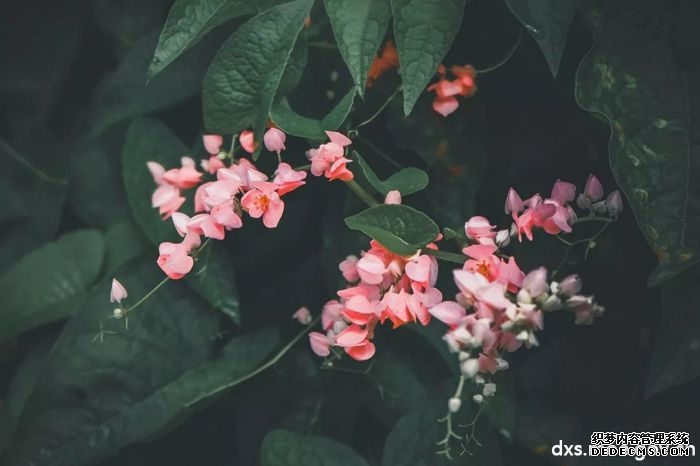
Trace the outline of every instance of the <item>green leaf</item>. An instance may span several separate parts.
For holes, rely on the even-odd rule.
[[[394,33],[400,64],[400,72],[403,84],[404,110],[405,115],[409,115],[419,97],[425,90],[429,82],[436,72],[438,66],[450,47],[461,25],[466,0],[390,0],[394,19]]]
[[[562,56],[564,51],[569,28],[579,0],[506,0],[508,7],[529,33],[537,42],[544,56],[553,76],[557,76]]]
[[[384,195],[393,190],[398,190],[403,195],[409,195],[420,191],[426,187],[428,183],[428,175],[422,170],[412,167],[404,168],[383,181],[378,178],[376,174],[361,156],[358,152],[353,152],[353,156],[358,162],[369,183],[380,193]]]
[[[698,310],[700,303],[700,297],[695,289],[700,278],[700,267],[696,265],[685,273],[664,284],[662,288],[660,317],[656,332],[645,390],[647,398],[675,386],[685,383],[700,376],[700,314]]]
[[[349,113],[352,107],[356,93],[355,89],[351,89],[321,121],[300,115],[283,103],[277,102],[272,105],[270,113],[270,118],[281,130],[291,135],[313,140],[323,140],[327,138],[325,131],[335,131],[341,126]]]
[[[316,436],[298,434],[293,432],[279,429],[269,432],[263,442],[261,455],[262,459],[262,466],[367,466],[367,462],[350,448],[333,440]]]
[[[218,327],[216,314],[207,311],[207,306],[181,283],[172,282],[134,311],[127,330],[123,321],[105,319],[113,307],[105,297],[110,283],[105,282],[96,288],[79,312],[67,325],[55,345],[25,406],[5,464],[9,466],[26,465],[77,466],[96,463],[109,457],[131,443],[163,433],[214,396],[235,385],[256,368],[277,342],[276,332],[262,331],[236,338],[227,344],[220,356],[214,357]],[[143,296],[161,277],[150,260],[119,273],[131,296]]]
[[[436,393],[431,398],[437,400],[414,407],[414,410],[399,420],[389,434],[384,447],[383,466],[500,466],[502,462],[497,439],[491,427],[484,418],[479,418],[475,431],[475,437],[481,445],[472,443],[467,454],[460,455],[461,447],[459,439],[452,439],[453,459],[449,459],[436,453],[443,445],[435,445],[445,437],[446,427],[445,422],[438,422],[447,412],[447,399]],[[461,411],[452,420],[453,429],[461,432],[459,426],[473,421],[476,411],[471,400],[463,400]]]
[[[104,33],[115,39],[123,45],[130,46],[142,38],[161,26],[163,14],[167,8],[165,0],[153,0],[146,2],[139,0],[88,0],[95,20]]]
[[[352,216],[346,218],[345,222],[349,228],[362,232],[374,239],[395,253],[407,256],[414,253],[436,239],[439,233],[439,229],[432,219],[422,212],[404,205],[378,205]]]
[[[247,21],[222,45],[208,70],[204,80],[203,103],[205,125],[209,131],[224,134],[236,133],[250,127],[260,139],[286,66],[289,61],[294,44],[312,5],[314,0],[297,0],[270,9]]]
[[[180,157],[190,151],[161,121],[145,118],[134,121],[129,128],[122,156],[124,186],[137,224],[141,227],[147,238],[156,245],[164,241],[176,241],[177,235],[171,221],[162,221],[157,211],[151,207],[151,196],[156,187],[152,177],[146,166],[146,161],[155,161],[167,168],[180,166]],[[228,255],[222,252],[209,253],[205,249],[202,260],[198,260],[194,269],[185,279],[216,308],[221,310],[238,322],[239,307],[238,302],[238,295],[233,278],[233,266]]]
[[[211,30],[229,20],[237,17],[254,14],[273,3],[271,0],[264,0],[253,2],[242,0],[176,0],[169,13],[160,35],[153,57],[148,70],[148,77],[151,78],[173,62],[184,52],[198,42]]]
[[[125,264],[145,253],[150,246],[137,225],[130,221],[114,223],[105,233],[106,255],[105,268],[105,276],[111,276],[114,272]]]
[[[105,245],[101,234],[92,230],[81,230],[62,236],[58,241],[46,245],[22,258],[19,262],[0,276],[0,294],[3,298],[3,305],[0,309],[0,342],[32,328],[65,318],[73,313],[75,304],[81,300],[85,291],[90,287],[97,278],[103,263],[105,252]],[[104,295],[106,300],[108,296],[107,290]]]
[[[359,94],[363,96],[369,70],[385,35],[391,15],[389,0],[324,0],[324,5],[330,21],[339,50],[350,72]]]
[[[299,83],[307,66],[308,56],[308,41],[306,31],[302,31],[297,38],[281,78],[279,84],[276,94],[277,98],[283,97],[292,91]]]
[[[153,34],[141,39],[124,58],[117,68],[106,76],[99,84],[92,98],[90,109],[90,121],[89,136],[96,137],[113,124],[127,119],[170,107],[196,94],[202,86],[202,80],[207,67],[212,58],[217,40],[217,36],[212,36],[191,50],[167,70],[147,82],[147,70],[158,38]]]
[[[620,186],[626,195],[642,232],[659,259],[659,265],[649,278],[650,285],[655,285],[679,273],[700,259],[700,117],[700,74],[684,72],[673,60],[674,54],[667,39],[673,19],[670,8],[659,8],[634,1],[634,7],[623,8],[619,15],[608,10],[609,3],[603,2],[590,11],[589,17],[596,43],[580,65],[576,78],[576,100],[583,109],[602,115],[609,121],[612,131],[609,147],[611,167]],[[652,31],[639,31],[639,21],[629,24],[637,17],[644,18],[656,28]]]

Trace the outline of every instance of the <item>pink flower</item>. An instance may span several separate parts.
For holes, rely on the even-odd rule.
[[[339,269],[346,281],[351,282],[355,282],[359,280],[359,274],[357,270],[357,266],[358,258],[355,256],[349,256],[339,264]]]
[[[597,202],[603,198],[604,194],[603,186],[600,182],[594,175],[590,174],[586,182],[584,190],[584,195],[593,202]]]
[[[183,205],[186,199],[180,195],[179,189],[170,185],[165,184],[158,187],[153,194],[151,199],[152,207],[160,209],[158,210],[163,219],[167,219]]]
[[[324,357],[330,355],[330,347],[331,343],[327,336],[321,333],[317,332],[310,332],[309,335],[310,344],[313,352],[319,356]]]
[[[194,259],[188,254],[191,250],[197,247],[201,244],[199,236],[189,232],[181,243],[176,243],[164,242],[159,245],[159,257],[157,261],[160,268],[172,279],[180,279],[190,272],[194,264]]]
[[[276,127],[272,127],[266,131],[263,137],[264,145],[268,151],[275,152],[279,155],[281,151],[285,149],[285,145],[286,137],[285,133]]]
[[[434,306],[429,309],[430,314],[434,317],[451,327],[456,327],[466,315],[466,312],[463,306],[453,301],[444,301]]]
[[[356,263],[356,268],[359,275],[363,282],[374,285],[382,283],[385,274],[387,270],[387,268],[381,258],[371,253],[367,253]]]
[[[527,290],[531,297],[535,298],[543,294],[548,290],[547,275],[547,271],[545,267],[540,267],[528,273],[522,281],[522,289]]]
[[[208,160],[201,160],[200,164],[203,170],[207,171],[208,173],[213,174],[217,172],[220,168],[225,168],[225,165],[222,160],[217,157],[216,155],[212,155]]]
[[[351,347],[345,348],[346,353],[354,359],[360,361],[364,361],[369,359],[375,354],[376,348],[374,344],[370,341],[366,341],[362,344]]]
[[[275,173],[275,177],[273,183],[278,186],[277,193],[281,196],[292,191],[305,184],[304,180],[308,174],[303,171],[295,171],[288,163],[280,163]]]
[[[553,187],[552,192],[550,197],[562,206],[564,206],[575,199],[576,187],[571,183],[565,182],[557,179]]]
[[[376,310],[375,306],[367,297],[360,295],[356,295],[349,298],[345,303],[342,312],[343,316],[353,323],[361,325],[367,325],[371,321],[376,319]]]
[[[187,230],[198,235],[202,235],[206,237],[219,240],[223,240],[225,236],[224,226],[217,222],[215,220],[213,216],[209,214],[198,214],[187,221]]]
[[[222,136],[213,134],[208,134],[202,136],[205,149],[210,155],[215,156],[219,154],[222,144],[223,144],[223,140]]]
[[[392,190],[387,193],[385,197],[384,204],[391,205],[397,205],[401,204],[402,200],[401,193],[397,190]]]
[[[615,190],[608,195],[606,201],[607,208],[608,212],[611,216],[617,216],[623,209],[623,204],[621,196],[619,191]]]
[[[125,288],[117,279],[113,278],[111,287],[110,298],[110,302],[116,302],[121,303],[121,300],[129,296]]]
[[[273,183],[265,182],[254,182],[251,189],[241,198],[241,205],[248,213],[252,218],[263,218],[263,224],[268,228],[274,228],[278,225],[284,210],[284,203],[276,192],[277,188]]]
[[[153,178],[155,183],[160,186],[163,182],[163,176],[165,172],[164,168],[161,164],[152,161],[148,161],[147,166]]]
[[[433,102],[432,107],[435,111],[444,117],[448,116],[457,110],[459,106],[458,100],[454,97],[448,97],[441,99],[436,97]]]
[[[490,224],[487,218],[480,216],[473,216],[465,223],[465,231],[468,238],[474,240],[484,237],[489,238],[495,238],[496,234],[494,230],[496,227]]]
[[[254,132],[249,130],[245,130],[240,133],[239,140],[241,146],[245,151],[252,154],[256,148],[256,144],[254,138]]]
[[[566,297],[571,297],[578,294],[582,289],[582,282],[580,277],[576,274],[572,274],[563,279],[558,285],[558,289],[561,294]]]
[[[517,192],[512,188],[510,188],[507,194],[505,206],[505,214],[511,213],[516,214],[520,212],[523,208],[523,202],[521,198]]]
[[[196,170],[194,160],[188,157],[181,157],[182,167],[168,170],[163,174],[162,179],[163,182],[181,189],[188,189],[193,187],[200,183],[202,174]]]
[[[302,325],[308,325],[311,323],[312,319],[311,313],[307,307],[301,307],[291,316]]]
[[[329,131],[325,131],[331,141],[314,149],[307,150],[307,156],[311,163],[311,173],[315,176],[325,176],[330,180],[339,179],[343,181],[348,181],[353,179],[353,174],[347,169],[346,164],[352,161],[344,157],[345,151],[345,147],[351,143],[350,139],[340,133]]]

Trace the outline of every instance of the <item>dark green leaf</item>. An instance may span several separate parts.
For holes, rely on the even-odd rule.
[[[352,158],[356,158],[368,182],[381,194],[386,195],[389,191],[396,190],[400,191],[402,195],[409,195],[420,191],[426,187],[428,183],[428,176],[424,171],[413,167],[403,169],[383,181],[378,178],[376,174],[361,156],[355,151]]]
[[[352,108],[356,94],[357,94],[356,89],[351,89],[322,120],[322,127],[326,130],[336,130],[340,128],[349,114]]]
[[[188,153],[188,149],[164,124],[157,120],[144,118],[134,121],[129,129],[122,156],[124,182],[127,196],[137,223],[153,244],[177,240],[177,235],[171,221],[162,221],[157,211],[151,207],[151,196],[156,187],[152,177],[146,166],[146,161],[155,161],[168,168],[180,165],[180,157]],[[229,258],[225,253],[209,253],[205,250],[201,260],[198,260],[194,270],[185,279],[213,305],[238,321],[238,296],[233,277],[233,267]]]
[[[312,5],[314,0],[297,0],[270,9],[246,22],[222,45],[208,70],[204,80],[203,104],[206,127],[210,131],[223,134],[235,133],[250,127],[260,139],[286,66],[289,61],[294,44]]]
[[[513,13],[537,42],[545,58],[553,76],[557,76],[562,55],[564,51],[569,28],[572,19],[575,12],[578,0],[506,0],[507,5]]]
[[[281,129],[286,133],[296,136],[314,140],[323,140],[327,138],[325,131],[336,131],[344,121],[353,105],[354,98],[356,94],[354,89],[345,95],[327,115],[321,121],[300,115],[283,103],[278,102],[273,104],[270,113],[270,119]]]
[[[265,437],[262,447],[262,466],[366,466],[367,462],[350,448],[342,444],[326,438],[299,434],[284,430],[273,430]]]
[[[111,276],[117,269],[146,252],[150,245],[139,228],[132,220],[123,222],[115,223],[107,229],[104,236],[106,247],[105,276]]]
[[[439,229],[432,219],[422,212],[404,205],[378,205],[345,219],[345,223],[352,229],[363,232],[397,254],[406,255],[411,255],[436,239],[439,233]]]
[[[308,41],[306,31],[302,31],[299,35],[295,43],[288,61],[281,78],[276,94],[278,98],[285,96],[293,90],[299,83],[307,66],[308,54]]]
[[[595,38],[595,45],[580,65],[577,75],[576,99],[579,105],[586,110],[604,115],[610,123],[612,131],[609,147],[612,169],[633,210],[642,232],[659,259],[660,264],[648,280],[653,286],[675,275],[700,260],[700,119],[697,114],[700,109],[700,76],[696,73],[687,73],[677,66],[668,43],[668,29],[672,21],[668,8],[655,8],[648,12],[642,9],[644,3],[634,2],[634,7],[629,6],[618,16],[607,10],[612,4],[602,2],[600,7],[592,9],[589,16]],[[630,24],[631,18],[644,17],[656,29],[640,33],[638,24]]]
[[[176,0],[169,13],[165,24],[160,35],[148,72],[149,79],[160,72],[188,49],[201,40],[201,38],[214,28],[233,18],[254,14],[274,3],[270,0],[262,0],[254,2],[243,0]]]
[[[687,382],[700,376],[700,311],[700,298],[695,287],[700,279],[700,268],[697,265],[682,275],[677,277],[662,286],[662,306],[659,311],[660,317],[654,341],[653,349],[645,391],[648,397],[680,384]]]
[[[212,36],[191,50],[166,71],[147,82],[147,70],[155,47],[157,36],[153,34],[141,39],[126,56],[116,69],[102,80],[94,93],[91,104],[89,135],[96,137],[113,124],[133,117],[168,108],[197,93],[202,85],[202,79],[215,50],[216,37]]]
[[[447,399],[440,399],[440,395],[434,395],[436,400],[419,406],[398,421],[386,439],[382,466],[445,466],[449,465],[464,466],[500,466],[502,462],[497,439],[487,420],[480,418],[476,425],[475,436],[480,445],[472,443],[469,447],[470,454],[461,454],[460,439],[452,439],[452,461],[436,453],[442,446],[436,443],[445,437],[446,427],[445,422],[438,422],[447,412]],[[453,428],[461,432],[460,424],[464,425],[473,420],[476,410],[471,400],[464,400],[460,411],[453,420]]]
[[[146,2],[139,0],[90,0],[90,5],[96,21],[105,33],[115,38],[124,45],[131,46],[143,37],[150,33],[161,25],[164,14],[167,9],[165,0],[153,0]]]
[[[385,35],[391,15],[389,0],[324,0],[325,8],[330,20],[339,50],[350,72],[359,94],[363,95],[369,70]]]
[[[438,66],[450,47],[461,25],[466,0],[390,0],[394,19],[394,34],[400,62],[400,72],[403,84],[404,110],[405,115],[410,114],[416,102],[436,72]]]
[[[96,280],[103,263],[105,252],[105,245],[101,234],[91,230],[80,230],[63,236],[57,241],[44,246],[22,258],[19,262],[0,276],[0,294],[3,298],[3,305],[0,309],[0,342],[31,328],[61,319],[70,315],[75,311],[74,307],[82,298],[84,293]],[[108,290],[104,296],[108,298]]]
[[[28,464],[60,466],[77,466],[95,463],[112,455],[127,445],[163,432],[192,411],[202,402],[232,386],[257,367],[265,356],[277,343],[276,332],[262,331],[231,340],[220,357],[212,357],[218,329],[216,314],[207,311],[205,304],[180,283],[172,282],[132,313],[127,330],[122,321],[104,319],[113,307],[105,297],[110,284],[106,282],[96,288],[77,315],[67,325],[54,347],[22,414],[6,463],[11,466]],[[130,294],[135,297],[142,296],[160,279],[160,274],[150,260],[119,274]]]

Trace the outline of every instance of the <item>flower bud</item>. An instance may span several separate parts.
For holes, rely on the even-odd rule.
[[[562,308],[562,304],[561,299],[557,296],[553,294],[547,297],[547,299],[543,302],[541,306],[542,310],[547,312],[559,310]]]
[[[547,271],[545,267],[540,267],[533,270],[526,275],[522,283],[522,288],[528,291],[532,297],[537,297],[546,292],[548,288],[547,277]]]
[[[482,392],[484,397],[488,397],[494,395],[496,392],[496,384],[492,383],[486,383],[483,388],[483,392]]]
[[[572,274],[563,279],[558,288],[560,293],[566,297],[571,297],[577,294],[581,291],[582,287],[582,282],[579,276],[575,274]]]
[[[603,214],[607,213],[608,207],[607,209],[606,201],[604,200],[600,200],[602,201],[597,202],[592,205],[592,209],[597,213]]]
[[[385,197],[384,204],[391,205],[397,205],[401,204],[402,200],[402,197],[400,191],[396,190],[392,190],[387,193]]]
[[[479,363],[477,359],[473,358],[472,359],[468,359],[462,362],[461,367],[461,371],[464,376],[468,378],[472,378],[478,373],[479,369]]]
[[[454,414],[458,412],[461,406],[461,399],[457,397],[453,397],[448,400],[448,408],[450,412]]]
[[[611,216],[617,216],[623,209],[623,204],[621,196],[619,191],[615,190],[609,194],[606,200],[608,212]]]
[[[286,136],[284,132],[277,128],[273,127],[266,131],[263,137],[263,141],[265,146],[268,151],[275,152],[278,154],[285,149]]]
[[[202,136],[205,149],[210,155],[216,155],[218,154],[223,143],[223,139],[222,136],[213,134],[206,134]]]
[[[458,355],[458,358],[460,362],[462,362],[470,358],[470,354],[469,353],[464,351],[460,351]]]
[[[583,194],[579,194],[579,195],[576,200],[576,202],[579,208],[587,210],[591,210],[592,204],[589,198],[588,198]]]
[[[603,187],[599,180],[595,176],[591,174],[588,178],[585,185],[584,192],[585,196],[593,202],[596,202],[602,199],[604,195]]]
[[[521,304],[531,304],[532,302],[532,298],[528,290],[524,288],[522,288],[517,294],[516,298],[518,303]]]
[[[472,397],[474,402],[477,404],[481,404],[483,401],[483,397],[481,394],[477,394]]]
[[[335,334],[339,334],[342,331],[348,326],[346,322],[342,320],[338,320],[333,323],[333,327],[332,327]]]
[[[564,206],[569,202],[573,201],[575,197],[576,187],[571,183],[566,182],[559,180],[557,180],[554,185],[550,197],[561,205]]]
[[[113,311],[113,317],[116,319],[120,319],[126,316],[126,312],[124,309],[120,308],[115,308]]]
[[[512,212],[519,213],[523,208],[523,202],[521,198],[517,192],[512,188],[510,188],[507,194],[505,205],[505,213],[508,214]]]
[[[505,229],[498,231],[496,237],[496,243],[498,247],[505,247],[509,245],[510,241],[510,231],[506,229]]]

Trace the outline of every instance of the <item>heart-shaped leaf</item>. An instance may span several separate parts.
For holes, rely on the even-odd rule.
[[[367,462],[350,448],[333,440],[316,436],[298,434],[287,430],[273,430],[265,437],[262,447],[262,466],[367,466]]]
[[[339,50],[350,72],[359,94],[363,96],[369,70],[385,35],[391,15],[391,9],[388,0],[323,0],[330,21]]]
[[[72,314],[83,298],[85,293],[96,280],[103,264],[105,253],[105,247],[102,235],[98,231],[88,230],[81,230],[64,235],[53,243],[48,244],[27,255],[0,276],[0,294],[3,298],[3,305],[0,309],[0,342],[26,330],[64,318]]]
[[[313,3],[313,0],[296,0],[270,9],[247,21],[222,45],[208,70],[204,80],[203,102],[205,125],[209,131],[222,134],[236,133],[247,128],[252,128],[256,135],[260,138],[267,122],[268,115],[298,35]]]
[[[376,174],[361,156],[358,152],[354,152],[353,156],[358,162],[368,182],[379,192],[384,195],[393,190],[397,190],[403,195],[409,195],[420,191],[428,185],[428,176],[424,171],[414,167],[410,167],[402,169],[385,180],[380,180]]]
[[[422,212],[404,205],[378,205],[370,208],[355,215],[346,218],[345,222],[349,228],[363,232],[397,254],[408,256],[414,253],[436,239],[439,233],[438,227],[432,219]]]
[[[466,0],[390,0],[394,19],[394,35],[400,63],[400,72],[403,84],[404,114],[409,115],[419,97],[425,90],[429,82],[436,72],[439,64],[449,49],[461,25]]]
[[[270,113],[270,118],[273,123],[287,134],[313,140],[323,140],[327,138],[325,131],[334,131],[338,129],[344,121],[349,113],[352,107],[356,93],[355,89],[351,89],[321,121],[300,115],[283,103],[279,102],[273,104]]]

